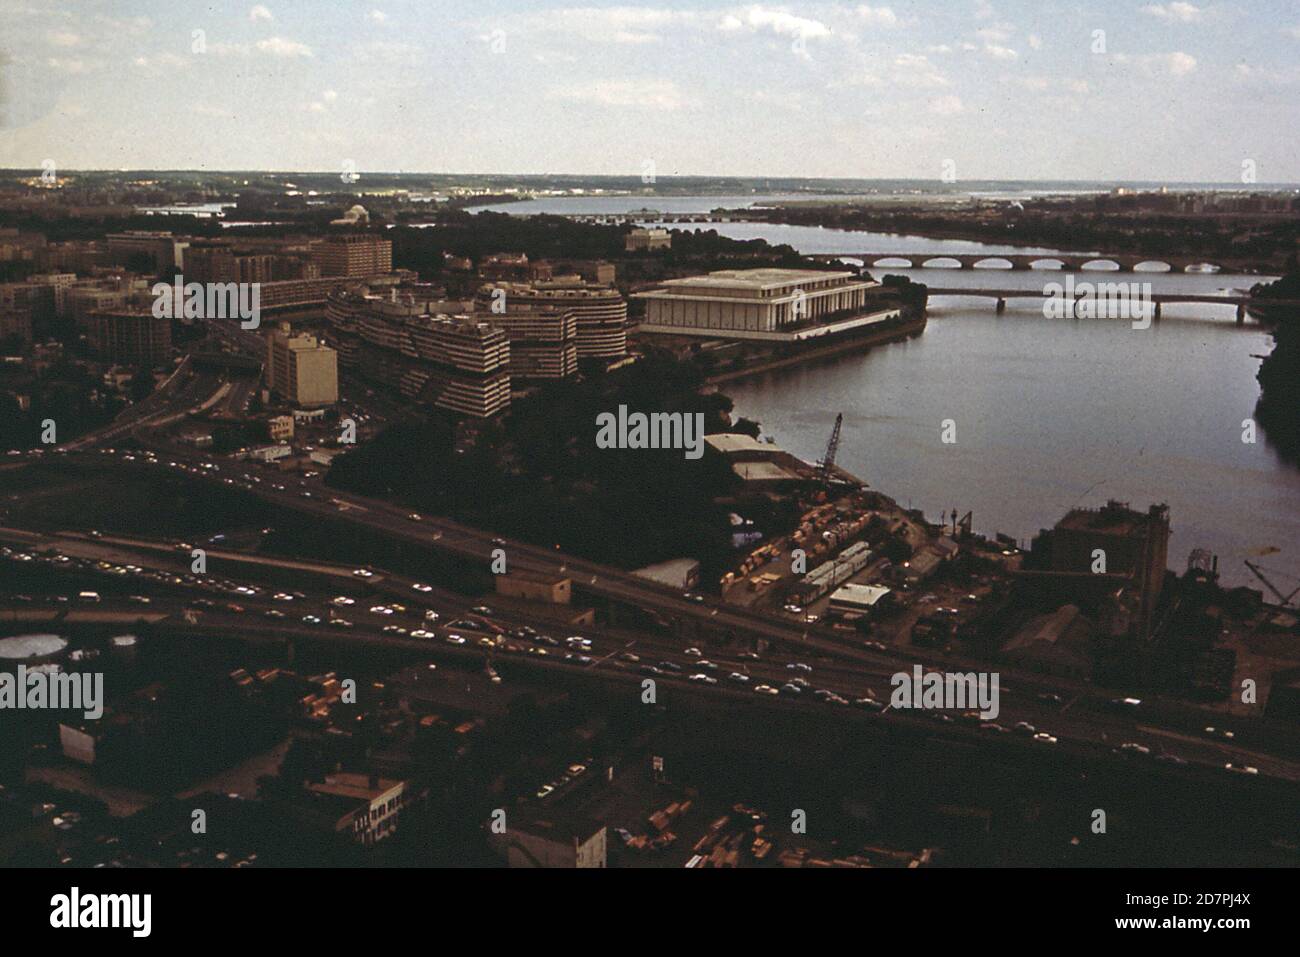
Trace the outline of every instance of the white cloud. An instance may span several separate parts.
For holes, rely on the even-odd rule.
[[[46,35],[50,45],[67,48],[78,46],[82,41],[81,37],[74,33],[67,31],[57,31]]]
[[[1237,79],[1254,83],[1273,86],[1289,86],[1300,82],[1300,67],[1292,68],[1288,70],[1277,70],[1265,67],[1254,66],[1243,63],[1238,63],[1234,71]]]
[[[270,10],[264,5],[259,4],[254,6],[250,9],[248,17],[251,22],[270,22],[274,20],[274,16]]]
[[[989,43],[1004,43],[1010,39],[1014,31],[1010,25],[1006,24],[997,24],[990,27],[982,28],[976,31],[977,36]]]
[[[946,95],[931,99],[927,107],[931,113],[942,116],[955,115],[962,112],[963,106],[961,99],[954,95]]]
[[[588,43],[647,44],[662,40],[662,31],[676,23],[687,23],[697,19],[695,13],[623,6],[604,8],[563,8],[518,16],[506,23],[507,33],[544,33]],[[494,22],[489,29],[496,29],[501,25]]]
[[[366,19],[375,23],[385,23],[388,19],[388,15],[384,12],[378,9],[374,9],[366,14]]]
[[[984,52],[995,59],[1004,60],[1012,60],[1018,57],[1017,52],[1013,49],[1007,47],[994,44],[986,44],[984,48]]]
[[[1026,39],[1029,47],[1032,49],[1037,50],[1041,48],[1042,44],[1041,38],[1035,34],[1029,34]]]
[[[1123,65],[1135,65],[1146,75],[1152,77],[1166,76],[1179,77],[1188,75],[1196,69],[1198,61],[1192,55],[1179,51],[1169,53],[1153,54],[1135,57],[1124,54],[1116,54],[1113,58],[1114,62]]]
[[[1187,23],[1200,21],[1204,14],[1204,10],[1190,3],[1176,0],[1167,4],[1153,4],[1141,7],[1141,11],[1148,14],[1162,19]]]
[[[592,103],[600,106],[619,107],[647,107],[659,110],[674,110],[682,106],[684,101],[675,83],[669,80],[599,80],[593,83],[553,88],[549,95],[553,98]]]
[[[324,91],[322,94],[322,99],[326,102],[333,102],[337,100],[338,94],[335,90],[330,89]]]
[[[190,65],[190,61],[185,58],[169,52],[165,52],[152,56],[138,56],[132,61],[135,66],[156,73],[169,69],[184,69]]]
[[[286,39],[279,36],[256,42],[256,48],[260,51],[278,57],[286,58],[309,57],[313,56],[312,50],[306,45],[300,42]]]
[[[947,87],[950,81],[925,55],[903,53],[895,56],[892,62],[894,69],[890,71],[887,80],[894,86],[926,89]]]
[[[803,40],[828,37],[832,31],[821,21],[794,15],[782,10],[776,10],[758,6],[753,6],[736,14],[728,14],[719,25],[719,29],[730,32],[747,28],[752,31],[770,31],[779,35],[792,37]]]
[[[889,6],[875,7],[867,5],[860,5],[856,11],[858,18],[872,26],[891,27],[899,24],[900,20],[896,13]]]
[[[60,73],[75,74],[85,74],[92,68],[86,62],[78,58],[71,59],[51,57],[46,60],[46,64],[50,69]]]

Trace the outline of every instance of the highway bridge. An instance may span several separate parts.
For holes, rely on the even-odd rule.
[[[305,483],[311,488],[276,488],[267,482],[254,482],[246,466],[224,462],[218,468],[193,453],[165,450],[155,466],[145,463],[137,451],[130,465],[101,454],[66,454],[55,458],[90,468],[97,464],[115,469],[174,470],[203,483],[228,484],[322,525],[359,527],[390,542],[417,546],[418,551],[445,556],[451,564],[488,568],[492,549],[505,547],[511,568],[571,577],[575,592],[602,598],[614,604],[641,609],[685,627],[685,634],[667,635],[647,631],[617,632],[625,636],[633,634],[660,653],[694,643],[714,646],[708,653],[743,659],[738,649],[771,646],[763,655],[782,654],[784,659],[823,660],[819,668],[842,675],[846,693],[887,693],[887,676],[916,665],[944,671],[988,671],[991,662],[911,647],[871,651],[836,633],[737,608],[701,596],[698,600],[623,571],[523,543],[504,541],[487,533],[449,520],[429,517],[414,520],[399,506],[322,487],[317,480]],[[1037,700],[1039,695],[1070,703],[1072,713],[1088,715],[1090,739],[1105,733],[1110,694],[1085,682],[1034,674],[1002,671],[1004,681],[1015,688],[1015,700]],[[1195,743],[1200,729],[1223,718],[1175,700],[1144,704],[1140,721],[1152,734],[1168,734],[1181,746]],[[1300,742],[1290,725],[1280,731],[1270,730],[1259,742],[1262,750],[1300,753]],[[383,574],[383,580],[395,579],[402,593],[411,586],[405,578]],[[1236,744],[1248,747],[1252,735],[1239,731]],[[779,665],[767,679],[777,683],[785,673]],[[280,564],[280,559],[263,559],[267,565]],[[126,548],[131,542],[119,539],[115,543]]]

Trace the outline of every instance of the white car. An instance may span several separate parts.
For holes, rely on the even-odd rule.
[[[739,683],[748,683],[750,679],[748,675],[737,672],[733,672],[728,675],[729,680]]]
[[[368,569],[362,568],[358,568],[351,573],[356,577],[367,579],[374,577],[374,573]]]
[[[1032,740],[1042,743],[1051,744],[1056,744],[1058,740],[1056,737],[1045,732],[1039,732],[1033,735]]]
[[[422,583],[417,582],[412,585],[413,590],[423,593],[428,593],[433,591],[432,586]]]
[[[345,596],[338,596],[330,600],[331,604],[340,607],[347,607],[355,604],[355,599]]]
[[[422,639],[434,638],[436,633],[423,629],[414,629],[409,633],[411,637]],[[387,626],[391,628],[395,626]]]
[[[387,616],[391,616],[394,612],[393,608],[383,605],[377,605],[370,608],[370,613]]]
[[[449,643],[455,645],[463,645],[466,643],[466,639],[462,636],[458,634],[448,634],[444,639]]]

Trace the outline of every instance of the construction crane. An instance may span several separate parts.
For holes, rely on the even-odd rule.
[[[1277,598],[1281,607],[1288,609],[1292,607],[1292,600],[1300,591],[1300,585],[1285,596],[1265,575],[1262,569],[1249,560],[1243,562],[1252,572]]]
[[[821,461],[818,473],[819,479],[824,483],[829,481],[831,469],[833,468],[840,440],[843,415],[839,413],[836,418],[824,457]]]

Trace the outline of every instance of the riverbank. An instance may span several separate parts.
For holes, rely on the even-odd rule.
[[[919,316],[905,320],[888,328],[823,345],[801,348],[796,354],[758,359],[740,369],[730,370],[706,378],[707,385],[715,385],[739,380],[762,373],[797,365],[818,359],[859,351],[865,352],[876,346],[918,336],[925,330],[928,320],[923,311]]]
[[[842,204],[778,204],[763,210],[723,210],[726,215],[739,221],[851,231],[855,230],[994,245],[1040,246],[1081,254],[1107,253],[1156,259],[1166,256],[1200,255],[1229,271],[1270,274],[1279,271],[1292,253],[1295,227],[1290,224],[1268,242],[1238,245],[1236,232],[1222,232],[1226,227],[1224,217],[1161,217],[1129,218],[1118,223],[1098,213],[1006,210],[993,218],[985,208],[939,209],[893,209]]]

